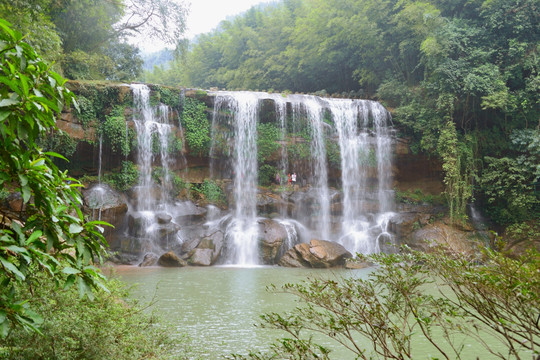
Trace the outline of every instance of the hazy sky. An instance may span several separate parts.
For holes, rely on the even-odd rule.
[[[187,20],[187,26],[186,37],[191,39],[198,34],[209,32],[216,27],[220,22],[228,17],[239,14],[258,4],[270,2],[272,0],[184,0],[184,2],[190,4],[190,9]],[[146,52],[150,52],[159,50],[165,46],[156,40],[146,41],[138,39],[132,39]]]
[[[269,0],[187,0],[186,2],[191,3],[190,9],[191,10],[187,20],[188,31],[187,36],[190,38],[197,34],[208,32],[215,28],[223,20],[229,16],[236,15],[247,10],[253,6],[262,3],[271,1]]]

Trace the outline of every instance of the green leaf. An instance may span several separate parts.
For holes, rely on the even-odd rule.
[[[26,203],[28,202],[31,196],[31,189],[26,185],[27,186],[22,186],[21,190],[23,199],[23,202]]]
[[[25,175],[21,174],[19,174],[19,178],[21,186],[26,186],[28,183],[28,179]]]
[[[44,154],[49,156],[58,158],[68,161],[65,157],[57,153],[53,152],[45,152]]]
[[[26,241],[27,246],[28,245],[32,243],[37,239],[43,235],[41,234],[43,234],[41,230],[36,230],[38,231],[33,232],[30,236]]]
[[[83,231],[84,229],[81,225],[73,223],[69,225],[69,232],[72,234],[77,234]]]
[[[62,272],[66,274],[79,274],[80,272],[80,270],[79,270],[71,267],[67,267],[63,269],[62,268]]]
[[[76,277],[77,276],[73,275],[74,274],[68,276],[64,284],[64,290],[68,289],[69,288],[75,283]]]
[[[0,111],[0,121],[4,121],[11,113],[10,111]]]
[[[90,300],[94,300],[94,296],[92,290],[83,278],[79,277],[77,279],[79,292],[79,296],[81,299],[86,295]]]
[[[0,323],[0,337],[2,338],[6,338],[9,333],[10,325],[9,321],[6,320]]]
[[[5,268],[14,274],[19,278],[22,280],[24,280],[26,279],[25,275],[21,273],[17,267],[12,263],[2,257],[0,257],[0,261]]]
[[[2,99],[0,102],[0,107],[5,107],[15,105],[19,103],[19,100],[16,98],[10,98],[8,99]]]

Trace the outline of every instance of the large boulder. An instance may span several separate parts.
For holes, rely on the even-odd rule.
[[[259,241],[263,263],[271,265],[276,264],[284,252],[282,249],[288,235],[286,229],[282,225],[275,221],[270,219],[265,219],[260,221],[259,222]]]
[[[124,216],[128,210],[127,202],[124,196],[114,190],[108,184],[97,184],[82,192],[83,198],[86,211],[91,214],[95,218],[99,218],[103,221],[110,223],[115,226],[120,225],[124,218]]]
[[[183,243],[182,251],[190,251],[187,255],[188,261],[190,265],[207,266],[212,265],[219,259],[224,243],[224,235],[222,231],[218,230],[213,230],[215,231],[205,233],[201,238],[195,238]]]
[[[347,258],[352,258],[352,254],[345,249],[342,245],[329,241],[312,239],[309,244],[304,243],[296,245],[296,246],[286,252],[284,256],[280,260],[279,265],[289,267],[296,267],[327,268],[344,266]]]
[[[160,256],[158,261],[158,265],[165,267],[182,267],[187,265],[187,263],[183,260],[178,257],[174,252],[170,251]]]
[[[389,230],[396,235],[398,239],[406,239],[410,237],[415,231],[422,227],[427,225],[432,217],[432,215],[428,213],[414,212],[402,212],[404,213],[399,213],[392,217],[389,224]]]
[[[202,266],[208,266],[212,265],[213,251],[212,249],[206,249],[196,248],[198,249],[194,249],[188,261],[189,265]]]
[[[146,253],[142,261],[139,265],[141,267],[153,266],[157,264],[158,260],[159,259],[157,255],[153,253]]]
[[[475,241],[474,243],[475,233],[472,231],[468,231],[462,230],[454,226],[451,226],[441,221],[437,221],[413,232],[411,236],[402,240],[403,244],[408,245],[411,249],[429,253],[438,248],[448,249],[448,251],[466,254],[472,254],[475,250]]]

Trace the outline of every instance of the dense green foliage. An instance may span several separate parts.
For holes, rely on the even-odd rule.
[[[226,197],[223,191],[217,183],[213,180],[205,179],[203,183],[198,187],[192,189],[196,191],[202,195],[207,202],[218,205],[222,205],[226,204]]]
[[[255,8],[229,21],[224,21],[214,32],[200,36],[192,45],[184,61],[173,62],[168,70],[161,69],[159,82],[174,81],[183,85],[235,89],[273,89],[279,91],[330,93],[348,96],[378,97],[392,110],[394,122],[402,135],[410,138],[412,151],[422,151],[440,158],[444,166],[446,193],[453,220],[460,221],[466,218],[465,204],[472,199],[472,186],[477,176],[476,200],[495,216],[494,220],[500,224],[537,218],[539,210],[538,171],[524,166],[518,178],[509,163],[515,164],[526,156],[529,164],[540,163],[539,155],[534,150],[539,138],[537,129],[539,125],[540,93],[539,69],[540,7],[536,0],[352,0],[284,0],[280,2]],[[513,213],[521,200],[525,200],[522,215],[505,218],[505,214]],[[294,144],[289,153],[295,156],[305,156],[305,150]],[[488,182],[495,177],[506,180],[496,189],[490,188]],[[528,198],[512,199],[512,189],[520,188]],[[511,142],[516,136],[521,139],[521,149]],[[521,136],[523,130],[529,131],[529,136]],[[495,159],[500,159],[502,168],[497,166]]]
[[[366,279],[352,278],[337,280],[324,280],[312,279],[304,283],[284,285],[283,291],[296,295],[301,305],[288,314],[271,313],[262,316],[262,326],[283,330],[287,335],[267,353],[253,353],[248,356],[236,356],[237,359],[328,359],[329,350],[315,344],[309,333],[315,332],[335,340],[351,351],[357,359],[413,359],[425,357],[428,352],[432,358],[458,359],[471,357],[509,359],[535,358],[540,350],[540,329],[538,325],[538,309],[540,305],[540,253],[534,252],[514,261],[501,254],[488,251],[481,257],[473,259],[463,255],[447,255],[443,251],[430,254],[416,252],[390,255],[375,255],[363,259],[376,262],[378,266]],[[466,336],[483,348],[483,353],[465,354],[461,336]],[[423,353],[417,353],[419,344]]]
[[[122,165],[118,172],[114,171],[110,173],[105,175],[104,180],[107,183],[117,190],[120,191],[125,191],[135,185],[139,180],[139,173],[137,168],[133,162],[129,161],[122,161]]]
[[[29,304],[44,316],[44,321],[40,328],[41,334],[33,333],[18,329],[10,333],[8,337],[0,341],[0,359],[10,360],[41,359],[148,359],[188,358],[173,355],[173,347],[179,348],[178,343],[174,343],[170,337],[170,331],[163,325],[157,325],[157,319],[152,315],[146,314],[142,306],[136,302],[128,299],[129,292],[119,281],[108,280],[105,284],[111,292],[97,291],[93,301],[79,298],[75,289],[58,291],[55,282],[45,274],[38,274],[31,293],[27,286],[16,287],[18,297],[30,299]]]
[[[135,135],[134,130],[127,127],[124,115],[124,107],[118,106],[111,111],[110,115],[106,116],[104,122],[100,124],[98,131],[103,137],[103,141],[110,146],[112,152],[124,156],[128,156],[135,144]]]
[[[192,98],[186,98],[183,108],[181,123],[185,130],[185,138],[191,154],[198,156],[208,155],[211,143],[210,134],[210,125],[206,113],[206,107],[204,103]]]
[[[126,41],[128,37],[143,33],[148,39],[156,39],[177,47],[180,42],[180,38],[184,30],[185,7],[171,0],[118,0],[104,1],[82,0],[75,1],[67,0],[16,0],[0,2],[0,17],[12,22],[17,29],[27,36],[27,40],[50,62],[56,61],[56,70],[62,71],[65,76],[71,79],[103,79],[121,81],[133,80],[141,74],[143,61],[139,53],[139,49]]]
[[[37,144],[39,137],[45,135],[47,129],[56,130],[55,116],[73,101],[73,94],[64,87],[64,80],[44,63],[29,45],[22,41],[22,34],[12,30],[7,22],[0,19],[0,167],[0,186],[20,194],[20,212],[0,208],[0,282],[2,290],[0,294],[0,338],[8,336],[12,325],[21,325],[26,328],[36,330],[43,320],[36,312],[32,311],[27,298],[16,291],[19,286],[31,286],[33,277],[37,271],[44,272],[55,279],[57,286],[69,287],[76,283],[81,296],[93,297],[91,288],[101,286],[102,277],[92,263],[99,258],[103,238],[99,226],[106,224],[99,222],[86,222],[79,207],[83,203],[78,189],[79,183],[58,170],[50,157],[61,157],[54,153],[44,153]]]
[[[257,158],[260,163],[265,162],[266,159],[280,149],[281,145],[277,142],[282,138],[281,130],[275,125],[271,123],[262,123],[257,125]]]

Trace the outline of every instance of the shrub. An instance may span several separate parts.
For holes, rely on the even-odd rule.
[[[211,142],[210,133],[210,126],[205,111],[206,107],[203,103],[195,99],[190,98],[186,98],[182,114],[182,124],[185,129],[185,136],[190,152],[197,156],[204,156],[208,155]]]
[[[103,180],[114,188],[120,191],[126,191],[137,183],[139,178],[139,173],[137,168],[135,164],[130,161],[123,161],[121,169],[118,173],[106,174]]]
[[[27,332],[22,329],[13,330],[6,339],[0,341],[0,359],[20,360],[27,359],[141,359],[153,358],[158,359],[172,358],[173,343],[165,326],[156,326],[156,319],[154,315],[144,313],[140,304],[132,300],[128,300],[129,293],[126,287],[117,280],[109,280],[105,283],[110,292],[101,290],[96,292],[94,300],[85,299],[80,300],[76,288],[62,291],[57,290],[54,280],[42,272],[37,276],[30,289],[26,287],[19,287],[15,290],[21,296],[30,299],[29,303],[43,316],[43,323],[40,328],[41,334]]]
[[[267,165],[269,164],[263,164],[259,169],[258,176],[259,174],[259,184],[262,186],[268,186],[272,184],[272,183],[275,179],[275,177],[277,170],[275,166]]]
[[[45,272],[53,278],[56,286],[63,284],[65,288],[77,283],[80,295],[92,297],[92,289],[101,285],[102,275],[97,272],[93,264],[100,256],[104,239],[99,227],[103,222],[87,222],[79,208],[82,203],[81,195],[77,190],[80,185],[54,164],[51,157],[62,157],[58,154],[42,152],[37,143],[39,137],[44,136],[47,130],[58,130],[55,120],[64,107],[69,105],[75,97],[64,85],[66,80],[50,70],[50,68],[23,39],[21,34],[13,30],[5,20],[0,19],[0,77],[3,83],[0,87],[1,119],[0,126],[0,188],[8,186],[21,194],[24,210],[19,212],[3,213],[0,222],[0,338],[6,337],[12,330],[22,326],[25,331],[37,331],[43,319],[29,305],[30,284],[37,272]],[[29,291],[18,293],[18,288]]]
[[[206,178],[200,186],[199,192],[203,195],[208,202],[215,204],[226,204],[226,198],[224,193],[220,187],[219,187],[215,181],[207,179]]]
[[[329,350],[313,343],[310,333],[316,332],[332,339],[351,350],[356,359],[412,359],[415,347],[422,341],[422,347],[432,358],[463,359],[463,346],[460,334],[474,339],[486,351],[482,355],[503,359],[516,359],[538,355],[540,332],[538,325],[538,310],[540,306],[540,252],[531,252],[517,260],[510,259],[487,249],[478,259],[456,254],[449,255],[441,251],[430,254],[411,252],[400,254],[381,254],[362,257],[362,261],[375,261],[379,266],[364,279],[357,277],[335,280],[312,279],[300,284],[286,284],[283,290],[296,296],[302,304],[287,314],[270,313],[262,316],[263,326],[285,331],[287,335],[267,353],[251,353],[248,357],[235,355],[235,359],[328,359]],[[425,291],[433,287],[440,291]],[[491,344],[486,342],[487,337],[491,339]]]
[[[99,131],[100,135],[103,135],[103,141],[111,147],[112,152],[126,156],[128,156],[133,148],[135,136],[134,131],[126,128],[126,123],[124,115],[124,108],[121,106],[115,106],[111,112],[106,118],[104,122],[100,124]]]

